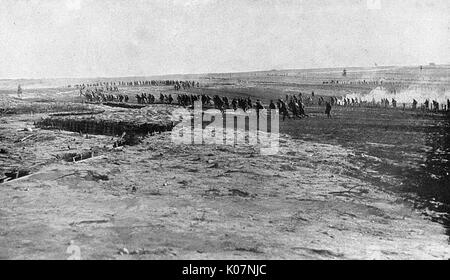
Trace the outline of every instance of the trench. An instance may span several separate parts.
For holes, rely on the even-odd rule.
[[[22,169],[18,170],[15,170],[3,173],[5,177],[1,178],[0,179],[0,183],[4,183],[20,178],[31,174],[32,173],[28,170]]]
[[[98,152],[97,154],[93,151],[84,151],[86,152],[76,153],[67,153],[62,155],[61,158],[63,160],[67,162],[75,162],[85,160],[94,157],[98,155]]]
[[[36,124],[34,126],[45,129],[57,129],[88,134],[98,135],[119,136],[124,134],[128,135],[139,136],[153,135],[154,134],[172,130],[174,125],[173,123],[137,123],[129,121],[123,121],[101,120],[84,118],[86,119],[60,118],[46,118],[34,123]]]
[[[113,147],[139,145],[143,137],[172,130],[175,125],[171,122],[164,123],[160,122],[150,123],[149,122],[139,123],[131,121],[100,120],[92,118],[82,118],[78,119],[67,117],[63,117],[67,115],[63,113],[63,116],[51,116],[35,122],[36,127],[44,129],[57,129],[86,134],[96,135],[119,136],[119,138],[113,143]],[[100,151],[85,150],[81,152],[73,153],[75,152],[59,155],[57,159],[67,162],[77,162],[102,155]],[[12,170],[5,172],[3,177],[0,175],[0,183],[4,183],[32,174],[30,170],[20,169],[18,170]]]

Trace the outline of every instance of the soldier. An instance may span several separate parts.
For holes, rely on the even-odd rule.
[[[229,109],[230,106],[228,98],[225,96],[223,97],[224,109]]]
[[[299,107],[298,104],[293,100],[295,99],[291,99],[288,105],[289,105],[289,107],[293,114],[293,118],[294,120],[296,116],[300,118],[302,118],[299,115],[299,109],[298,111]]]
[[[414,111],[417,107],[418,102],[414,99],[413,98],[412,109],[414,109]]]
[[[250,98],[251,97],[248,97],[247,102],[248,107],[251,108],[253,107],[252,102]]]
[[[283,116],[283,122],[287,116],[290,120],[291,117],[289,117],[289,113],[287,109],[286,104],[283,100],[279,99],[278,101],[280,105],[280,112]]]
[[[433,100],[433,108],[435,112],[438,112],[439,110],[439,103],[437,101]]]
[[[322,105],[324,101],[323,97],[321,96],[320,96],[318,101],[318,105],[321,106],[322,106]]]
[[[233,110],[237,110],[237,101],[234,97],[231,103],[232,103],[232,106]]]
[[[303,117],[308,117],[308,116],[305,112],[305,106],[301,101],[299,104],[299,115]]]
[[[331,119],[331,111],[332,107],[330,103],[328,102],[326,102],[326,108],[325,113],[329,119],[330,117]]]
[[[269,110],[270,109],[271,110],[275,110],[276,108],[275,103],[274,105],[273,100],[270,100]]]
[[[256,110],[258,117],[259,115],[260,110],[264,109],[264,108],[260,100],[257,100],[256,103]],[[244,110],[245,112],[245,109]]]
[[[23,97],[22,96],[22,90],[20,85],[19,83],[17,93],[19,98]]]

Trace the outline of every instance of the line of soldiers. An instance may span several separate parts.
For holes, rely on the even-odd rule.
[[[270,102],[269,109],[278,109],[280,114],[283,118],[283,122],[287,117],[290,119],[289,111],[293,112],[292,113],[292,118],[295,119],[295,117],[301,118],[308,117],[308,116],[305,112],[305,106],[303,102],[303,97],[302,93],[299,93],[298,97],[295,95],[286,95],[286,96],[285,100],[279,98],[275,105],[272,100]]]
[[[92,102],[99,102],[97,103],[104,102],[116,102],[114,101],[121,102],[126,102],[130,101],[128,95],[116,94],[118,95],[109,94],[99,91],[86,90],[84,93],[80,91],[80,95],[85,97],[87,101]]]
[[[253,108],[252,100],[249,98],[234,98],[230,100],[227,96],[222,97],[215,95],[212,99],[213,102],[216,109],[224,110],[228,109],[232,109],[236,110],[239,108],[245,111],[251,108]]]
[[[83,95],[83,90],[87,91],[91,91],[96,93],[103,92],[119,92],[119,90],[117,86],[113,86],[105,85],[107,86],[91,87],[83,86],[79,88],[80,94],[81,95]]]
[[[351,85],[383,85],[384,81],[382,80],[359,80],[355,81],[337,80],[326,80],[328,81],[323,81],[322,84],[332,84]]]
[[[430,104],[430,100],[426,99],[423,105],[422,109],[425,110],[429,110],[437,112],[441,110],[444,111],[450,111],[450,99],[447,99],[447,104],[443,103],[444,104],[441,104],[435,100],[432,100]],[[417,102],[415,99],[413,102],[413,107],[414,105],[414,101],[416,102],[415,107],[417,106]]]
[[[194,105],[194,102],[197,101],[201,101],[203,106],[207,105],[211,105],[212,103],[212,99],[209,95],[201,94],[203,95],[189,94],[178,94],[177,96],[177,100],[178,104],[185,107]]]
[[[176,83],[174,85],[174,89],[178,91],[178,89],[179,91],[182,87],[184,91],[185,90],[188,89],[192,87],[192,88],[196,87],[199,88],[200,86],[199,82],[191,81],[176,81]]]
[[[136,86],[134,87],[141,86],[173,86],[178,89],[182,88],[184,89],[192,87],[200,87],[199,82],[192,81],[166,80],[137,80],[135,81],[128,81],[100,82],[85,84],[77,84],[73,87],[83,90],[87,88],[98,87],[106,88],[107,91],[118,91],[118,86]],[[72,87],[70,84],[68,87]]]
[[[136,97],[135,95],[138,104],[155,104],[156,102],[156,97],[152,94],[142,93],[140,94],[136,94]],[[167,104],[172,104],[174,100],[174,99],[171,94],[166,95],[161,93],[160,92],[159,101],[158,103]]]
[[[378,103],[374,98],[371,102],[363,101],[359,98],[355,98],[345,97],[341,99],[337,99],[336,97],[331,97],[331,105],[350,106],[380,106],[386,108],[397,108],[399,102],[394,98],[390,99],[386,98],[382,98]],[[440,103],[435,100],[429,101],[431,100],[427,99],[421,104],[420,109],[424,110],[428,110],[437,112],[440,111],[450,111],[450,99],[447,99],[447,103]],[[418,109],[419,102],[415,99],[413,99],[411,107],[414,110]],[[407,105],[406,103],[402,103],[403,110],[405,110]]]
[[[225,96],[221,97],[217,95],[212,97],[204,94],[200,95],[196,94],[177,94],[176,101],[178,105],[186,107],[194,105],[194,102],[201,101],[203,106],[211,106],[222,111],[229,109],[237,110],[241,109],[246,112],[249,109],[256,109],[257,114],[259,115],[260,110],[266,109],[260,100],[252,101],[250,97],[244,98],[234,98],[230,100],[229,98]],[[268,109],[273,110],[278,109],[283,118],[283,122],[287,118],[291,119],[308,117],[305,111],[305,105],[303,102],[302,92],[298,96],[294,95],[287,95],[285,100],[279,99],[275,102],[271,99]],[[87,90],[84,95],[88,101],[95,102],[129,102],[129,96],[120,94],[116,95],[103,93],[103,92]],[[172,94],[166,94],[160,93],[158,100],[153,94],[147,93],[135,94],[136,100],[138,104],[153,104],[157,103],[162,104],[174,104],[174,99]],[[337,99],[334,97],[330,97],[330,101],[325,101],[323,97],[319,97],[319,104],[325,104],[326,108],[325,112],[329,118],[330,117],[331,105],[335,103]]]

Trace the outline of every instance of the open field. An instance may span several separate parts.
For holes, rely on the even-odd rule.
[[[306,107],[309,118],[280,120],[280,152],[266,157],[251,145],[182,145],[171,142],[171,131],[140,132],[136,142],[120,145],[122,130],[106,133],[77,132],[81,128],[60,130],[36,126],[42,119],[59,112],[61,118],[72,111],[80,114],[69,118],[79,119],[123,121],[121,128],[141,122],[148,124],[167,124],[176,105],[152,104],[140,109],[110,107],[100,104],[86,104],[76,88],[68,88],[66,81],[52,81],[52,88],[47,88],[44,80],[39,88],[24,85],[23,99],[17,99],[12,85],[5,85],[0,94],[0,177],[5,178],[0,185],[0,259],[65,259],[70,242],[80,247],[82,259],[196,259],[200,258],[285,259],[446,259],[450,257],[448,222],[450,199],[450,173],[449,115],[443,112],[426,112],[419,110],[357,106],[333,106],[331,119],[326,118],[323,107],[314,102]],[[342,69],[293,70],[248,73],[177,76],[160,78],[193,79],[202,83],[200,87],[179,92],[168,86],[119,87],[119,93],[130,95],[130,102],[135,103],[134,95],[143,92],[155,94],[202,94],[259,99],[264,103],[301,92],[306,96],[345,96],[349,94],[369,94],[377,85],[356,83],[362,80],[395,79],[391,85],[400,91],[423,86],[445,95],[450,88],[449,67],[419,69],[386,67],[381,69],[348,69],[347,77],[341,77]],[[330,80],[339,80],[342,84],[323,84]],[[83,82],[72,80],[70,84]]]

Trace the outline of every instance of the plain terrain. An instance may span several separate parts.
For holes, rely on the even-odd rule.
[[[257,147],[245,145],[179,145],[172,142],[170,132],[145,137],[141,144],[116,148],[112,145],[117,137],[36,128],[33,123],[53,112],[100,110],[134,110],[130,115],[135,115],[137,109],[112,109],[106,106],[83,104],[76,89],[56,87],[24,90],[24,99],[16,98],[13,90],[7,89],[0,93],[2,114],[0,120],[0,173],[25,172],[30,175],[0,184],[0,259],[66,259],[69,242],[80,247],[82,259],[228,259],[448,259],[450,255],[445,219],[448,202],[449,119],[445,114],[415,112],[410,110],[356,107],[334,107],[332,120],[323,115],[324,108],[314,105],[306,107],[310,118],[280,122],[280,153],[272,156],[262,156]],[[306,95],[342,96],[352,92],[369,93],[372,85],[323,85],[323,81],[329,79],[343,79],[339,69],[321,69],[209,75],[186,77],[200,80],[203,86],[188,92],[259,98],[264,102],[300,92]],[[386,68],[349,70],[349,80],[397,77],[402,84],[421,83],[415,68]],[[448,69],[427,69],[427,83],[443,87],[447,86]],[[124,87],[119,90],[131,96],[140,92],[177,94],[171,87]],[[65,155],[96,150],[94,158],[72,162]],[[151,105],[141,112],[147,115],[148,109],[168,116],[175,106]]]

